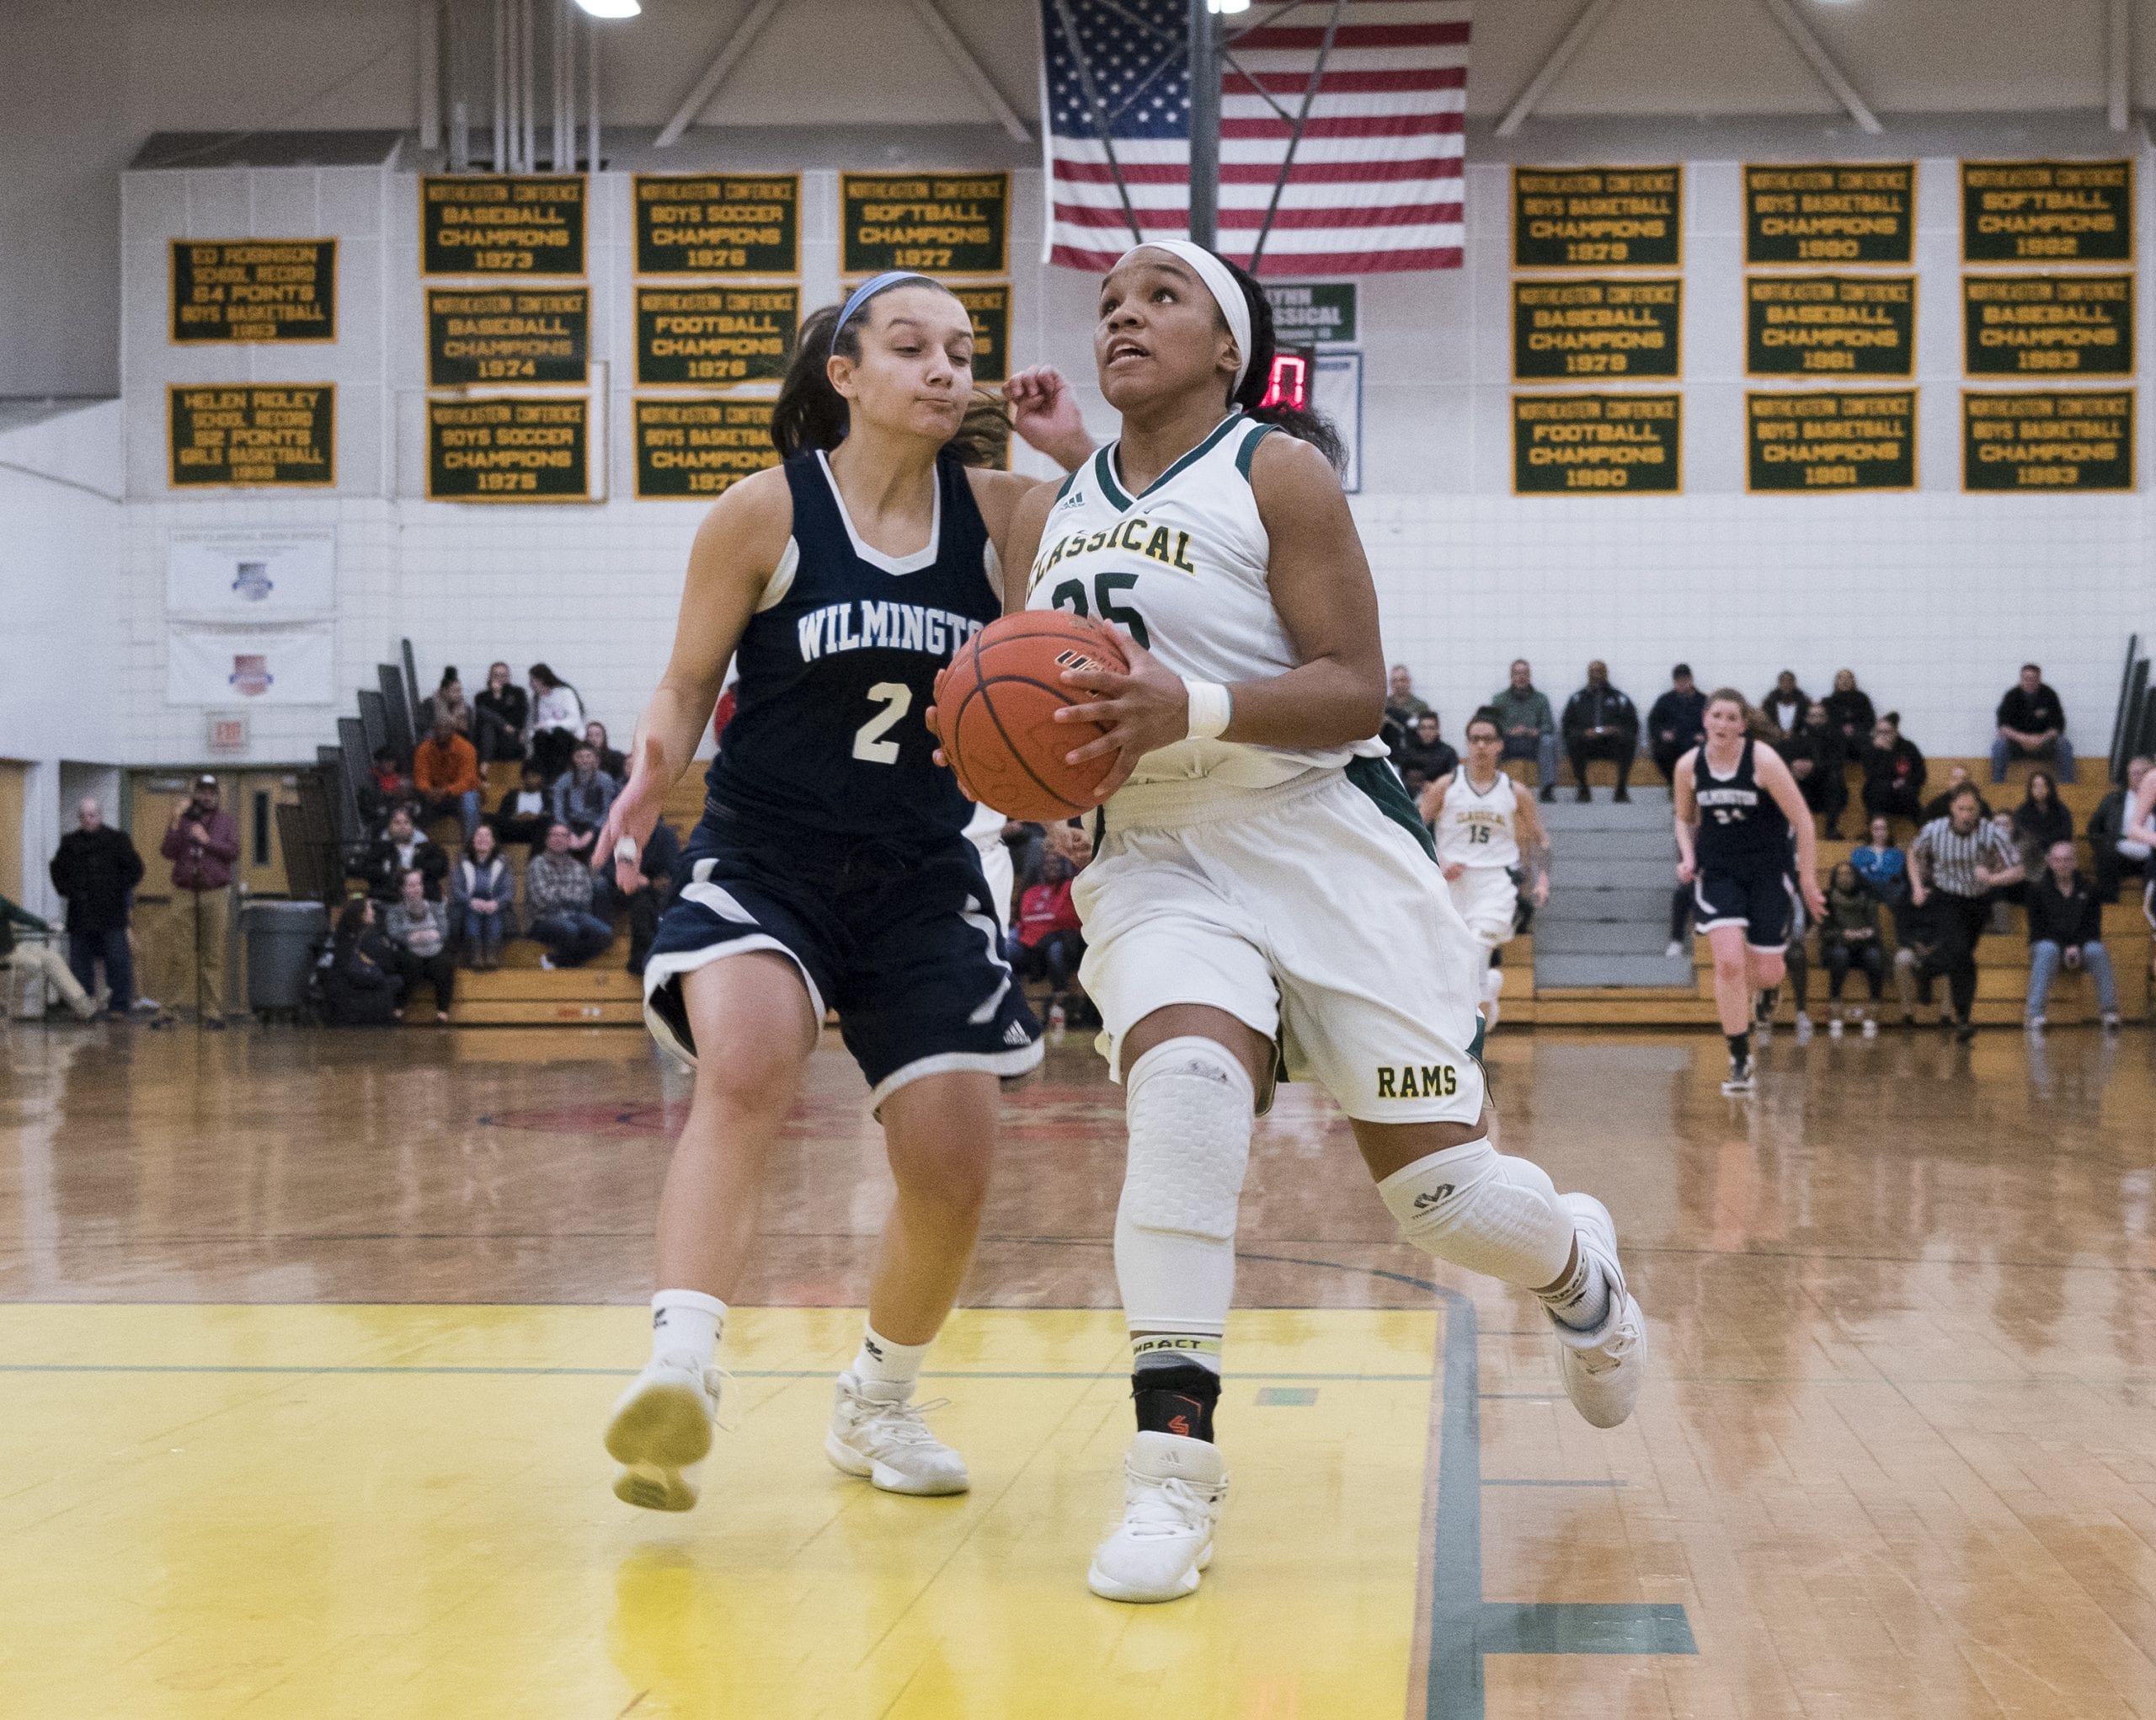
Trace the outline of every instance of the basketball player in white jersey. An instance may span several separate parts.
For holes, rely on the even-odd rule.
[[[1532,877],[1529,896],[1538,908],[1549,900],[1548,841],[1531,797],[1518,794],[1515,783],[1501,767],[1502,724],[1497,713],[1486,708],[1476,711],[1465,729],[1466,756],[1460,767],[1425,788],[1417,809],[1433,830],[1438,860],[1453,901],[1470,934],[1492,955],[1514,935],[1520,890],[1516,875],[1523,867]],[[1481,1011],[1486,1029],[1497,1024],[1504,975],[1502,968],[1486,964],[1482,978]]]
[[[1065,682],[1103,698],[1060,717],[1104,720],[1107,734],[1069,756],[1107,758],[1099,847],[1075,892],[1089,944],[1081,978],[1107,1022],[1100,1044],[1126,1092],[1129,1144],[1114,1251],[1132,1340],[1138,1431],[1127,1458],[1124,1517],[1095,1552],[1089,1586],[1118,1601],[1166,1601],[1194,1591],[1209,1557],[1229,1472],[1212,1437],[1241,1193],[1255,1114],[1269,1104],[1277,1071],[1324,1085],[1350,1119],[1366,1163],[1408,1239],[1431,1254],[1534,1291],[1556,1321],[1566,1388],[1588,1421],[1609,1427],[1630,1413],[1644,1359],[1645,1323],[1624,1282],[1609,1214],[1589,1195],[1560,1196],[1540,1167],[1492,1149],[1477,1057],[1480,951],[1449,901],[1420,820],[1377,740],[1386,685],[1374,584],[1336,473],[1316,446],[1273,430],[1283,418],[1330,440],[1314,419],[1261,409],[1274,349],[1270,310],[1254,280],[1192,243],[1135,247],[1103,282],[1093,344],[1102,389],[1123,430],[1056,490],[1022,499],[1009,541],[1010,606],[1065,608],[1114,628],[1129,672],[1065,672]]]

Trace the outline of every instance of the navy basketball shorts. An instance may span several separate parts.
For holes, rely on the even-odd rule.
[[[686,846],[677,897],[662,916],[644,973],[645,1022],[660,1044],[687,1064],[697,1057],[681,987],[683,975],[727,956],[762,950],[787,958],[799,972],[817,1019],[835,1009],[844,1042],[871,1087],[873,1105],[921,1076],[973,1070],[1008,1078],[1029,1071],[1041,1062],[1040,1028],[1002,953],[999,922],[974,845],[959,832],[927,852],[879,839],[792,833],[777,839],[725,809],[709,809]]]
[[[1702,870],[1694,876],[1695,927],[1702,934],[1726,926],[1744,926],[1749,948],[1764,953],[1781,953],[1789,943],[1794,914],[1795,885],[1785,872],[1764,869],[1755,872]]]

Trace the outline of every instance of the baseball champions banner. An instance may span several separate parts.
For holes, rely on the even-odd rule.
[[[579,277],[586,271],[586,179],[582,176],[459,175],[420,177],[420,272],[426,275],[519,275]]]
[[[429,387],[436,387],[506,385],[582,386],[587,380],[590,327],[590,292],[587,286],[430,289],[426,294]]]
[[[1682,281],[1674,278],[1658,280],[1601,279],[1551,280],[1529,278],[1513,280],[1513,375],[1515,381],[1560,381],[1607,376],[1673,380],[1678,376]]]
[[[2029,274],[2015,275],[1969,275],[1962,278],[1966,371],[1972,377],[2052,375],[2131,376],[2134,370],[2134,278],[2132,274],[2065,275]]]
[[[1913,371],[1916,286],[1914,276],[1751,276],[1745,280],[1748,373],[1755,376],[1909,377]]]

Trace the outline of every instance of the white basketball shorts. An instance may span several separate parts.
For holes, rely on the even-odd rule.
[[[1475,1057],[1481,981],[1486,959],[1453,906],[1439,869],[1416,837],[1379,807],[1383,780],[1366,791],[1340,770],[1325,769],[1272,789],[1236,792],[1163,783],[1164,795],[1127,788],[1110,807],[1104,841],[1073,889],[1087,942],[1080,978],[1105,1019],[1099,1046],[1119,1081],[1121,1036],[1154,1010],[1183,1002],[1218,1007],[1278,1044],[1289,1077],[1321,1084],[1351,1118],[1379,1123],[1475,1122],[1484,1104],[1484,1076]],[[1358,769],[1383,771],[1403,815],[1414,815],[1389,766],[1358,763]]]
[[[1497,948],[1513,938],[1518,898],[1517,886],[1505,868],[1470,866],[1447,884],[1451,900],[1471,935],[1486,951]]]

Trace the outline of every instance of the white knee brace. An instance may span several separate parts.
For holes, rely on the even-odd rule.
[[[1560,1278],[1572,1253],[1576,1226],[1558,1203],[1552,1179],[1536,1164],[1521,1157],[1500,1156],[1485,1138],[1431,1155],[1392,1174],[1379,1184],[1379,1191],[1409,1242],[1428,1254],[1515,1285],[1539,1290]]]
[[[1139,1058],[1125,1075],[1129,1153],[1115,1231],[1115,1262],[1127,1315],[1132,1330],[1218,1333],[1223,1331],[1234,1285],[1234,1235],[1253,1124],[1254,1092],[1246,1073],[1230,1053],[1211,1039],[1190,1035],[1164,1041]]]

